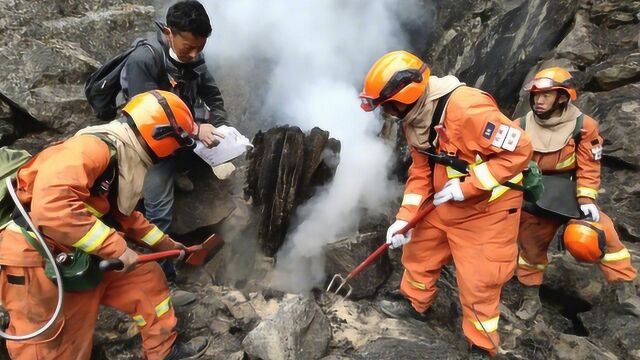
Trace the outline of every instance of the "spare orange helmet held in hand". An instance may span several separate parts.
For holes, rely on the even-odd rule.
[[[600,261],[606,253],[606,240],[604,229],[599,223],[585,220],[572,220],[567,225],[564,231],[563,238],[564,244],[566,248],[576,260],[584,262],[594,263]]]
[[[158,158],[162,158],[171,155],[180,147],[195,147],[195,142],[193,135],[197,128],[189,108],[177,95],[167,91],[153,90],[133,97],[122,110],[124,114],[130,117],[138,131],[148,146]]]
[[[558,67],[552,67],[541,70],[537,73],[532,80],[527,83],[524,88],[525,91],[533,93],[554,90],[564,90],[573,102],[577,99],[577,93],[575,87],[574,80],[571,74],[565,69]]]
[[[380,105],[388,101],[396,101],[405,104],[411,104],[418,100],[425,90],[429,81],[430,69],[426,63],[416,56],[406,51],[395,51],[386,54],[376,61],[369,71],[365,78],[362,92],[359,95],[362,101],[361,108],[368,112],[372,111]]]

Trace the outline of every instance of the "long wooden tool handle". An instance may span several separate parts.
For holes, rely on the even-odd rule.
[[[435,209],[435,206],[431,201],[427,206],[422,209],[420,209],[416,215],[401,229],[397,231],[394,235],[401,234],[399,235],[404,235],[410,230],[416,226],[418,222],[419,222],[429,213],[434,209]]]
[[[164,251],[146,254],[139,254],[137,258],[137,263],[144,263],[162,259],[166,258],[177,257],[184,251],[181,250],[173,249]],[[101,260],[99,264],[99,269],[103,271],[119,270],[123,269],[124,265],[120,260],[116,259],[109,259],[105,260]],[[189,254],[202,249],[201,245],[197,245],[186,248],[185,254]]]
[[[389,244],[385,243],[378,248],[361,263],[349,273],[345,281],[346,282],[355,277],[366,268],[374,261],[384,252],[389,248]],[[420,221],[430,212],[436,208],[431,201],[426,207],[422,209],[401,229],[393,235],[399,234],[403,235],[411,229]]]

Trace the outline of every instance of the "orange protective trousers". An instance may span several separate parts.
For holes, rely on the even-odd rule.
[[[520,215],[519,206],[515,208],[473,213],[464,221],[447,222],[447,213],[459,211],[449,203],[445,203],[432,212],[413,229],[411,241],[403,247],[402,262],[405,268],[400,290],[410,301],[417,311],[424,312],[431,306],[437,293],[436,284],[443,266],[453,260],[456,270],[456,276],[463,313],[463,332],[471,343],[488,351],[495,357],[500,340],[498,333],[499,307],[502,286],[512,277],[516,266],[517,250],[517,227]]]
[[[33,339],[21,342],[7,341],[7,348],[12,360],[68,360],[72,359],[85,360],[90,359],[92,348],[94,330],[100,304],[115,308],[129,314],[138,324],[142,338],[142,347],[146,359],[155,360],[164,359],[171,350],[176,337],[174,329],[177,321],[171,304],[165,277],[159,265],[155,262],[139,265],[129,272],[105,272],[103,279],[97,288],[86,292],[65,292],[63,308],[59,317],[49,330]],[[3,264],[0,271],[0,298],[3,305],[10,315],[9,334],[22,335],[34,331],[47,322],[53,313],[57,303],[57,287],[45,274],[42,266],[19,266]],[[9,230],[5,230],[0,233],[0,241],[5,249],[9,244],[25,244],[22,234]]]
[[[549,262],[547,255],[548,248],[558,229],[563,223],[555,220],[537,216],[524,212],[521,218],[518,240],[521,248],[518,261],[517,276],[519,281],[526,286],[540,286],[543,282],[544,270]],[[608,283],[635,280],[637,273],[636,269],[632,266],[630,257],[627,250],[620,240],[611,219],[601,211],[599,223],[603,226],[605,233],[607,250],[605,256],[598,265]]]

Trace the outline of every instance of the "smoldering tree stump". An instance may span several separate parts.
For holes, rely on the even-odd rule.
[[[303,133],[298,127],[282,126],[264,132],[258,132],[253,141],[254,147],[248,155],[249,165],[245,194],[253,198],[253,204],[258,214],[258,239],[263,252],[269,256],[274,256],[282,245],[291,222],[291,217],[299,205],[313,196],[316,188],[329,182],[333,177],[339,161],[340,142],[329,137],[329,133],[316,127],[307,134]]]

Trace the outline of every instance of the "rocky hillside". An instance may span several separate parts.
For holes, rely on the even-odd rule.
[[[397,288],[402,271],[398,251],[391,252],[354,283],[354,301],[344,301],[318,290],[304,296],[279,292],[268,287],[275,259],[260,254],[263,243],[233,240],[255,237],[256,214],[265,213],[242,194],[250,166],[242,163],[239,170],[229,181],[213,181],[196,169],[196,185],[207,186],[202,196],[184,195],[178,201],[180,217],[176,222],[181,234],[195,234],[215,229],[224,233],[230,244],[202,269],[181,269],[180,285],[199,294],[197,303],[178,309],[180,337],[207,335],[212,343],[203,359],[457,359],[466,357],[466,344],[460,330],[460,314],[453,268],[447,268],[438,285],[441,290],[428,323],[422,326],[386,318],[375,307],[376,300],[398,296]],[[406,24],[413,48],[431,62],[435,75],[456,74],[465,82],[493,93],[505,113],[516,117],[527,111],[528,102],[520,88],[540,68],[558,64],[574,71],[579,83],[579,107],[598,120],[605,141],[601,207],[614,219],[623,239],[628,242],[636,267],[640,266],[640,184],[640,147],[634,137],[640,135],[640,2],[628,0],[415,0],[423,5],[422,24]],[[83,96],[83,80],[102,62],[121,51],[136,38],[153,29],[153,19],[162,8],[160,1],[86,0],[7,0],[0,2],[0,138],[0,145],[36,152],[50,142],[64,138],[80,128],[96,122]],[[640,320],[624,314],[614,305],[613,292],[595,267],[579,264],[552,246],[552,258],[541,294],[545,310],[527,324],[513,316],[522,301],[517,282],[509,282],[504,290],[501,326],[503,359],[640,359],[640,344],[637,339]],[[264,70],[237,68],[217,75],[233,122],[253,136],[262,86],[251,74]],[[93,359],[141,359],[136,325],[124,315],[104,308],[98,322]],[[368,218],[356,233],[329,246],[326,276],[343,273],[383,241],[383,232],[397,204],[389,204],[386,218]],[[195,200],[200,216],[189,216]]]

